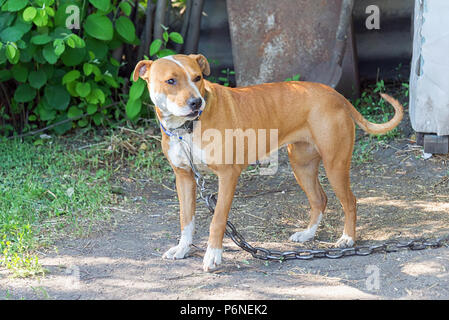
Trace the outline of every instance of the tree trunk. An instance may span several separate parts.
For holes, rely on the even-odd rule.
[[[186,42],[185,41],[184,51],[186,54],[197,53],[199,40],[200,28],[202,13],[204,5],[204,0],[192,0],[192,6],[190,14],[189,25]]]
[[[187,32],[189,24],[190,18],[191,9],[192,5],[192,0],[186,0],[186,8],[184,14],[182,27],[180,32],[184,40],[184,42],[185,44]],[[184,44],[176,44],[175,49],[178,53],[181,53],[183,48]]]
[[[167,0],[158,0],[156,6],[155,20],[154,27],[154,39],[162,39],[162,36],[164,31],[161,25],[165,25],[165,13],[167,5]]]
[[[148,55],[149,57],[149,49],[152,39],[153,18],[154,6],[152,3],[152,1],[148,1],[146,10],[145,15],[145,26],[142,32],[141,40],[141,44],[139,48],[138,57],[137,61],[138,61],[142,60],[144,55]]]

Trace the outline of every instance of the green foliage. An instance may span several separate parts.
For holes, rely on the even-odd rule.
[[[299,81],[300,79],[300,74],[297,74],[293,76],[285,79],[284,81]]]
[[[167,49],[167,45],[169,41],[171,41],[178,44],[182,44],[184,41],[182,35],[176,32],[168,32],[168,27],[162,26],[164,30],[163,35],[163,39],[156,39],[151,43],[149,51],[149,57],[157,56],[155,57],[160,58],[167,56],[176,54],[175,50]]]
[[[58,126],[53,129],[59,134],[75,127],[83,127],[90,124],[101,125],[107,121],[120,119],[120,112],[117,108],[106,109],[108,105],[120,100],[123,95],[120,89],[126,84],[128,76],[124,77],[118,74],[123,63],[112,58],[114,50],[124,44],[138,45],[139,42],[133,22],[129,18],[132,9],[130,3],[125,0],[0,0],[0,115],[7,115],[10,119],[22,114],[27,114],[26,124],[20,131],[27,131],[35,129],[40,125],[48,125],[69,118],[75,119],[64,126]],[[70,21],[72,12],[66,9],[72,4],[80,9],[80,29],[67,29],[66,22]],[[14,128],[10,125],[4,125],[0,130],[0,134],[10,135]],[[83,115],[88,116],[81,119],[76,119]]]
[[[356,109],[369,121],[377,123],[384,123],[390,120],[394,114],[394,108],[380,97],[379,92],[386,92],[386,86],[385,81],[381,80],[369,86],[362,92],[361,97],[351,101]],[[378,135],[376,136],[378,140],[388,140],[399,135],[397,128],[396,128],[384,135]],[[408,96],[408,84],[404,83],[402,86],[404,96]]]

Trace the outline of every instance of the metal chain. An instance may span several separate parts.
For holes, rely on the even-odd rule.
[[[309,249],[300,249],[293,251],[286,251],[272,250],[260,247],[255,247],[248,243],[243,236],[239,233],[234,225],[228,220],[225,232],[238,247],[248,252],[255,258],[263,260],[273,260],[277,261],[296,260],[310,260],[320,258],[336,259],[351,256],[366,256],[375,253],[388,253],[406,249],[415,251],[432,248],[448,247],[449,241],[449,236],[434,239],[424,238],[415,239],[404,242],[397,240],[389,240],[381,244],[366,246],[359,246],[347,248],[339,248],[319,249],[315,248]],[[190,147],[185,143],[189,148],[189,153],[183,148],[189,160],[199,192],[200,197],[205,203],[210,212],[214,214],[217,200],[215,194],[210,193],[206,194],[206,182],[204,178],[193,163]]]

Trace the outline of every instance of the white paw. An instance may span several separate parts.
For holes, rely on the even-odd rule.
[[[337,242],[335,246],[341,248],[346,248],[354,246],[354,242],[353,238],[345,234],[343,234]]]
[[[190,249],[190,247],[189,245],[181,244],[180,242],[180,244],[176,246],[171,248],[163,254],[162,258],[165,259],[170,259],[174,260],[179,259],[183,259]]]
[[[296,242],[303,242],[311,240],[314,238],[315,234],[320,223],[322,219],[322,214],[321,212],[315,224],[303,231],[299,232],[297,232],[290,237],[290,240]]]
[[[306,230],[299,232],[294,233],[289,239],[292,241],[297,242],[305,242],[313,239],[315,234],[315,232],[310,229],[306,229]]]
[[[223,249],[218,249],[212,248],[208,245],[205,255],[203,259],[203,270],[207,272],[215,269],[221,264],[222,254]]]

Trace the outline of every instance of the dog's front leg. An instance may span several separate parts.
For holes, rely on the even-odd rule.
[[[193,174],[191,170],[186,170],[175,168],[176,181],[176,185],[180,206],[180,214],[181,238],[178,245],[169,249],[168,251],[164,253],[163,258],[170,259],[182,259],[189,251],[193,239],[195,219],[194,214],[195,214],[196,198],[196,186]]]
[[[210,231],[208,245],[203,261],[203,271],[211,271],[221,264],[222,252],[223,251],[222,246],[223,237],[225,232],[228,216],[234,195],[235,190],[241,170],[240,168],[234,167],[229,167],[217,173],[219,179],[218,196],[217,203],[210,226]]]

